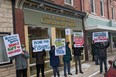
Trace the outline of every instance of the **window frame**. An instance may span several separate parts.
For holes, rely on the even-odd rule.
[[[100,0],[100,12],[101,16],[104,16],[104,0]]]
[[[115,10],[113,6],[112,9],[112,20],[115,20]]]
[[[72,6],[75,4],[73,4],[74,2],[73,1],[75,0],[71,0],[71,4],[66,2],[66,0],[64,0],[64,4]]]
[[[12,64],[12,60],[8,59],[10,60],[5,62],[0,62],[0,66],[11,64]],[[0,32],[0,35],[10,35],[12,33],[8,32]]]
[[[91,12],[91,13],[95,13],[96,12],[95,9],[95,0],[90,0]],[[91,1],[92,1],[92,2],[91,3]],[[93,11],[92,12],[92,10],[93,10]]]

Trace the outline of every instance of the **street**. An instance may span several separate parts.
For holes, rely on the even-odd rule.
[[[74,75],[68,75],[68,77],[103,77],[104,75],[104,69],[102,74],[99,74],[99,65],[95,65],[93,61],[86,61],[88,62],[84,62],[82,65],[82,67],[84,74],[82,74],[78,73],[76,76],[75,72],[75,68],[73,66],[71,69],[71,73]],[[108,55],[108,60],[113,60],[114,58],[115,56],[116,58],[115,54],[116,56],[116,53],[113,54],[112,53],[109,57]],[[63,71],[60,71],[60,73],[61,77],[65,77],[63,75]],[[108,66],[109,68],[109,63]],[[48,76],[47,75],[47,77],[48,77]],[[50,75],[50,77],[51,77],[51,76]],[[53,76],[52,75],[52,77],[53,77]]]

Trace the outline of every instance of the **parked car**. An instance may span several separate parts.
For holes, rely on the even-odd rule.
[[[104,77],[116,77],[116,56],[115,58],[112,62],[112,60],[108,61],[110,65],[110,67],[108,71],[104,74]]]

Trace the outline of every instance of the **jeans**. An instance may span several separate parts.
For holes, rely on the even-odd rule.
[[[82,56],[74,56],[75,62],[75,64],[76,72],[78,72],[77,60],[79,64],[79,71],[82,72],[81,63],[80,57]]]
[[[64,61],[64,74],[66,77],[66,67],[68,67],[68,74],[70,74],[70,61]]]
[[[16,70],[16,77],[27,77],[27,67],[26,69]]]
[[[44,64],[36,64],[37,76],[38,77],[40,77],[40,71],[41,69],[42,77],[46,77],[44,75]]]
[[[95,64],[98,65],[99,63],[99,59],[98,55],[93,56],[95,57]]]
[[[56,77],[56,73],[58,76],[59,77],[60,77],[59,70],[57,66],[56,67],[52,67],[53,69],[53,71],[54,77]]]
[[[100,64],[100,72],[102,72],[103,68],[103,62],[104,64],[105,72],[107,72],[107,60],[108,59],[104,58],[105,59],[99,58]]]

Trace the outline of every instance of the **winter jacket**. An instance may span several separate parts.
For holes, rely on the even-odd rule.
[[[71,51],[69,47],[67,45],[66,48],[66,55],[63,55],[63,60],[64,62],[69,61],[71,61],[72,60]]]
[[[54,50],[50,50],[49,52],[50,56],[50,66],[55,67],[60,66],[60,63],[59,56],[55,56],[55,48]]]
[[[91,50],[92,54],[93,55],[98,55],[99,54],[97,46],[96,48],[96,46],[99,45],[97,42],[96,45],[95,47],[95,45],[95,44],[91,44],[91,48],[92,52]]]
[[[35,56],[36,60],[36,64],[44,64],[45,60],[44,62],[44,56],[46,56],[46,52],[44,51],[40,51],[42,52],[36,52]]]
[[[28,65],[27,60],[29,57],[28,51],[27,53],[25,50],[24,54],[22,54],[9,58],[13,60],[14,58],[15,60],[16,71],[17,70],[26,69]]]
[[[81,52],[82,53],[81,51],[83,50],[83,47],[74,47],[74,44],[72,47],[74,56],[81,56]]]
[[[103,45],[99,43],[97,46],[95,43],[95,45],[98,49],[98,54],[99,56],[98,57],[102,59],[108,58],[107,57],[107,48],[109,47],[110,43],[111,42],[104,42],[104,44]]]

